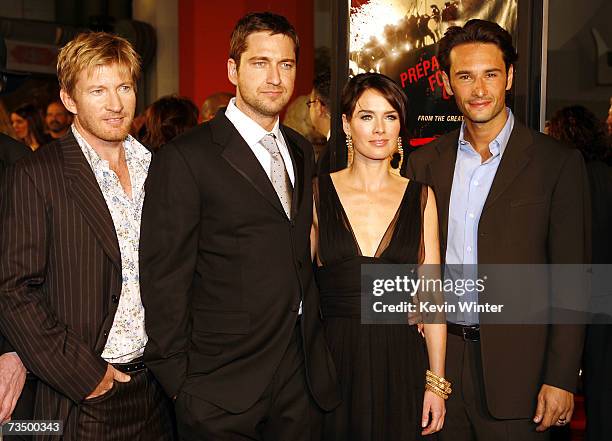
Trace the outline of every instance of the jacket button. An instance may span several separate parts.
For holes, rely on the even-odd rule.
[[[298,268],[299,268],[301,269],[303,265],[302,261],[300,260],[297,261]]]
[[[119,297],[116,295],[112,295],[111,299],[113,303],[117,304],[119,301]]]

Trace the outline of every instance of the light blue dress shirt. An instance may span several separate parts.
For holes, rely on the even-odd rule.
[[[458,147],[449,205],[448,232],[447,247],[445,259],[446,264],[457,265],[466,265],[462,268],[457,266],[447,269],[447,276],[467,278],[477,278],[476,266],[478,262],[477,249],[478,227],[481,214],[514,125],[514,118],[510,109],[506,108],[508,116],[504,127],[488,146],[492,156],[483,163],[481,156],[464,137],[465,123],[462,123],[458,141]],[[478,324],[478,314],[474,312],[461,312],[458,307],[456,313],[447,313],[447,320],[464,325]],[[462,302],[478,302],[478,294],[474,291],[468,291],[460,298]],[[457,299],[454,294],[450,294],[451,298],[447,294],[447,301],[456,305]]]

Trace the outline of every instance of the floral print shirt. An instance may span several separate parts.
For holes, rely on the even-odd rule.
[[[147,340],[144,323],[144,308],[141,301],[139,279],[139,246],[141,217],[144,197],[144,185],[151,159],[151,153],[129,134],[123,144],[132,190],[132,198],[125,193],[115,172],[110,169],[108,161],[101,159],[96,152],[79,133],[73,124],[72,131],[86,159],[91,167],[104,197],[113,221],[120,249],[122,272],[122,288],[117,311],[102,356],[107,361],[113,363],[126,363],[142,356]]]

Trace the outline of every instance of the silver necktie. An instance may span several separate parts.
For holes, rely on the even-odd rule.
[[[284,161],[280,153],[274,134],[268,133],[262,138],[261,143],[271,155],[271,182],[278,196],[288,218],[290,218],[291,203],[292,197],[292,185],[286,169]]]

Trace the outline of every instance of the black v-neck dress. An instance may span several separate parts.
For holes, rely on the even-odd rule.
[[[423,259],[423,213],[427,195],[427,187],[410,180],[395,215],[381,240],[374,257],[363,256],[355,235],[329,175],[322,175],[315,184],[315,197],[318,220],[318,258],[320,263],[315,272],[321,296],[321,310],[324,320],[327,339],[341,384],[343,401],[339,408],[324,417],[324,440],[343,441],[409,441],[422,439],[420,426],[427,359],[424,341],[415,326],[382,324],[378,325],[362,325],[360,314],[360,277],[362,264],[420,263]]]

